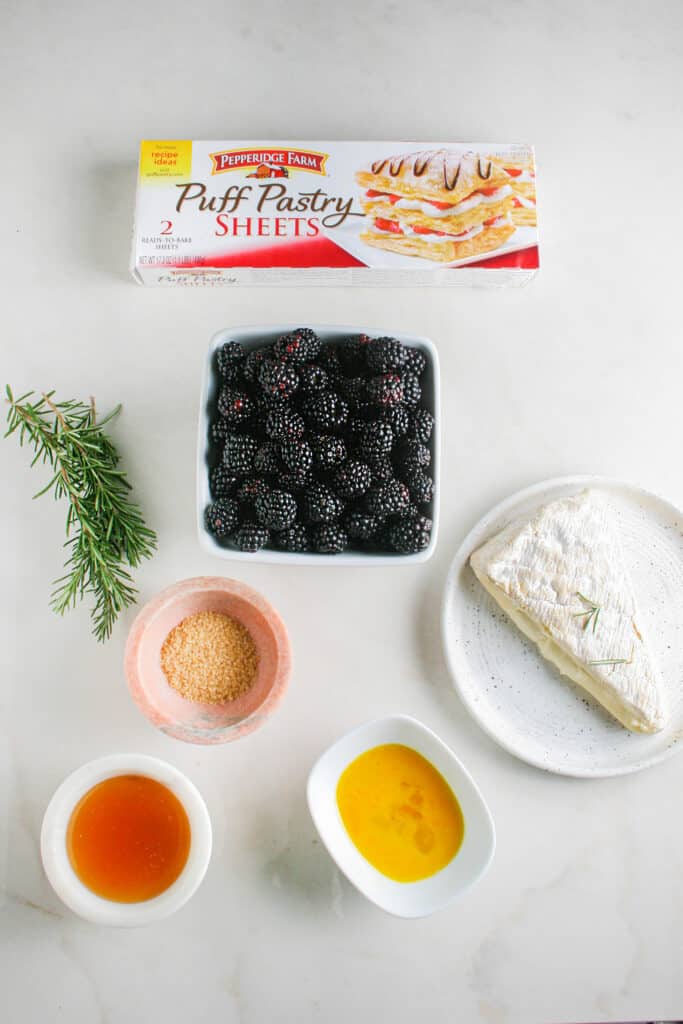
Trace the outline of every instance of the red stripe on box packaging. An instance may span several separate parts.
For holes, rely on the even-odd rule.
[[[495,268],[513,268],[536,269],[539,267],[539,253],[538,246],[533,246],[528,248],[483,259],[466,265],[471,268],[484,267],[488,269]]]
[[[327,238],[310,239],[264,248],[254,248],[236,253],[174,261],[172,265],[182,268],[200,267],[305,268],[321,268],[366,267],[367,265]],[[539,266],[538,247],[534,246],[527,249],[492,257],[467,264],[468,267],[505,268],[525,268],[534,269]]]
[[[284,268],[316,268],[365,267],[366,265],[328,239],[323,237],[262,248],[253,248],[234,253],[196,258],[185,261],[173,261],[174,266],[185,268],[192,267],[240,267],[263,268],[273,267]]]

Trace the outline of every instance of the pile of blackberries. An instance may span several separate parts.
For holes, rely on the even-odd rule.
[[[278,338],[273,344],[246,351],[238,341],[226,342],[215,354],[215,370],[219,383],[210,428],[209,451],[211,503],[205,510],[205,527],[224,545],[251,552],[268,547],[290,552],[338,553],[348,549],[406,554],[419,552],[429,546],[432,524],[429,513],[435,492],[430,470],[434,418],[422,403],[422,379],[428,364],[424,351],[388,337],[372,338],[362,335],[324,344],[310,328],[299,328]]]

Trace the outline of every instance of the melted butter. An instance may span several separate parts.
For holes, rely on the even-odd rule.
[[[433,765],[413,749],[400,744],[386,744],[370,749],[350,763],[340,777],[336,794],[340,815],[350,837],[363,856],[384,875],[398,882],[414,882],[431,876],[447,865],[459,850],[464,834],[464,821],[459,803],[446,781]]]

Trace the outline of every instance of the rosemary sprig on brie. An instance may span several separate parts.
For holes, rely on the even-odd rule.
[[[629,659],[617,658],[612,659],[610,658],[591,660],[587,664],[597,666],[606,665],[629,665],[633,663],[634,647],[632,644],[631,653]]]
[[[593,633],[595,633],[601,608],[598,604],[585,597],[581,592],[577,591],[576,594],[588,607],[580,611],[573,613],[574,617],[587,616],[583,626],[585,631],[592,622]]]

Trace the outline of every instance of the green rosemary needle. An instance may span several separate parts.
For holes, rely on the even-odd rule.
[[[588,662],[589,665],[594,666],[619,665],[623,664],[627,665],[633,663],[634,650],[634,646],[632,646],[629,659],[621,658],[592,660]]]
[[[574,617],[586,617],[582,628],[585,631],[592,622],[592,632],[596,632],[599,617],[601,609],[599,605],[583,595],[582,593],[577,591],[576,595],[584,602],[587,607],[580,611],[572,613]]]
[[[145,523],[138,506],[129,500],[130,485],[119,465],[120,457],[113,443],[103,428],[117,416],[121,406],[98,421],[94,400],[88,404],[75,400],[58,402],[53,400],[54,391],[35,397],[33,391],[16,398],[8,385],[6,391],[8,405],[6,437],[16,433],[21,446],[26,443],[35,452],[31,464],[47,464],[52,472],[51,478],[34,498],[51,491],[56,499],[67,498],[66,545],[69,552],[65,565],[66,574],[56,580],[50,603],[55,612],[62,615],[88,593],[94,596],[91,617],[94,635],[101,642],[109,637],[118,614],[136,601],[137,592],[128,569],[137,567],[143,558],[151,557],[156,546],[156,535]]]

